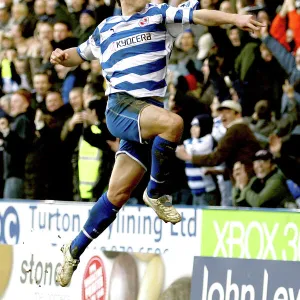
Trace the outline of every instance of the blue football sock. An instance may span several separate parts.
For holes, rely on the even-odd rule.
[[[170,168],[170,163],[175,155],[175,151],[178,143],[168,141],[164,139],[159,136],[156,136],[153,142],[152,149],[152,156],[151,175],[149,183],[147,188],[148,196],[152,198],[158,198],[163,195],[167,193],[167,186],[168,182],[167,181],[169,176]]]
[[[71,253],[72,257],[78,259],[92,241],[94,239],[98,237],[115,219],[118,212],[120,208],[117,207],[112,204],[107,197],[107,193],[104,193],[98,200],[93,207],[90,212],[89,217],[80,233],[78,235],[73,241],[70,248]]]

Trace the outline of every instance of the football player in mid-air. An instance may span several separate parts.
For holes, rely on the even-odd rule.
[[[172,7],[166,4],[154,5],[145,0],[121,0],[122,15],[108,18],[99,24],[87,41],[78,47],[64,50],[57,49],[53,51],[50,60],[52,64],[58,64],[68,67],[78,66],[85,60],[99,60],[107,83],[107,89],[108,101],[106,113],[106,120],[108,128],[113,135],[121,139],[109,185],[108,191],[102,195],[92,208],[90,215],[81,231],[73,241],[63,246],[64,261],[62,267],[57,276],[57,280],[61,286],[67,286],[77,266],[81,255],[93,239],[95,239],[114,221],[119,210],[127,201],[144,174],[151,158],[151,177],[143,197],[145,203],[152,208],[163,221],[175,224],[181,221],[181,216],[172,205],[167,183],[171,160],[175,155],[175,150],[180,140],[183,128],[183,120],[177,115],[163,108],[163,100],[167,88],[166,79],[168,59],[176,36],[190,24],[200,24],[208,26],[218,26],[224,24],[232,24],[244,30],[251,31],[257,30],[263,25],[256,21],[252,15],[244,15],[230,14],[213,10],[196,10],[192,7]]]

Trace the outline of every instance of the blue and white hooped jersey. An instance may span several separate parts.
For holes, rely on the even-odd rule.
[[[213,179],[211,175],[205,175],[205,167],[200,167],[191,163],[190,161],[187,161],[185,170],[189,186],[191,190],[194,195],[200,195],[205,192],[210,192],[216,189],[216,186]],[[213,138],[211,134],[208,134],[203,137],[199,138],[191,138],[184,141],[184,146],[188,154],[193,155],[205,155],[213,152],[213,148],[214,144]]]
[[[165,4],[156,5],[152,4],[147,4],[144,10],[129,17],[123,16],[115,16],[108,18],[98,25],[94,32],[87,41],[80,45],[77,49],[78,54],[85,60],[93,60],[98,59],[102,67],[103,75],[107,81],[106,95],[118,92],[125,92],[135,97],[164,97],[166,92],[167,86],[166,80],[168,59],[173,46],[174,38],[183,31],[183,25],[193,23],[193,9],[185,8],[172,7]]]

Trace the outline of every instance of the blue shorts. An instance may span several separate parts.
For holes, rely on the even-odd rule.
[[[145,141],[142,139],[139,121],[141,111],[149,105],[154,105],[163,108],[163,103],[160,102],[152,98],[136,98],[126,93],[117,93],[109,95],[109,97],[106,112],[106,121],[109,131],[116,137],[121,138],[120,147],[116,155],[124,153],[139,163],[146,171],[151,161],[151,153],[152,141]]]

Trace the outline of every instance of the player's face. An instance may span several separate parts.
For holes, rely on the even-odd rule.
[[[137,11],[143,10],[142,9],[149,3],[150,3],[151,0],[126,0],[126,2],[136,8],[134,9]]]

